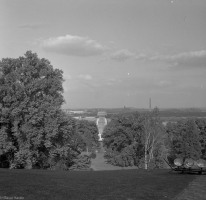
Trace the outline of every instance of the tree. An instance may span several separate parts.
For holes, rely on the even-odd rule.
[[[165,132],[161,121],[159,116],[159,112],[158,108],[155,108],[151,113],[147,113],[143,115],[143,121],[142,119],[143,125],[143,126],[142,141],[144,145],[144,168],[147,169],[148,169],[148,165],[149,165],[151,161],[158,158],[159,159],[163,157],[164,157],[163,152],[165,152],[164,143]]]
[[[111,121],[106,127],[103,133],[103,139],[104,137],[103,143],[106,149],[106,153],[105,156],[110,163],[114,165],[125,166],[138,166],[143,154],[142,153],[143,148],[141,140],[141,134],[143,127],[141,123],[140,122],[140,114],[138,113],[134,113],[132,114],[125,114],[114,116],[111,120]]]
[[[176,123],[177,124],[170,125],[167,127],[167,131],[170,143],[170,148],[171,148],[170,152],[170,156],[175,158],[179,157],[184,159],[189,158],[196,160],[200,158],[202,154],[201,150],[201,146],[199,132],[197,125],[196,125],[194,120],[188,119],[190,120],[183,120]]]
[[[206,119],[202,118],[203,119],[196,119],[195,122],[197,126],[199,133],[199,141],[201,145],[201,151],[202,155],[201,157],[206,160]]]
[[[63,89],[62,85],[63,81],[63,72],[58,69],[54,69],[48,60],[38,58],[37,54],[27,51],[24,57],[20,57],[16,59],[8,58],[2,59],[0,62],[0,155],[7,159],[10,167],[21,167],[25,168],[42,167],[42,168],[54,165],[60,158],[65,160],[65,162],[71,162],[71,159],[77,154],[71,139],[74,134],[73,127],[65,114],[61,110],[61,106],[64,101],[62,93],[63,93]]]
[[[119,115],[112,119],[105,129],[103,135],[104,141],[104,145],[106,148],[106,157],[108,161],[115,165],[126,166],[133,166],[133,165],[147,169],[150,167],[161,167],[165,151],[164,140],[165,135],[164,129],[160,120],[159,115],[159,109],[154,109],[153,113],[145,113],[141,114],[137,113]]]
[[[88,121],[84,120],[76,121],[76,130],[78,134],[81,138],[80,141],[81,139],[82,147],[82,151],[87,151],[87,154],[90,150],[90,152],[98,146],[98,129],[95,123],[93,122]]]

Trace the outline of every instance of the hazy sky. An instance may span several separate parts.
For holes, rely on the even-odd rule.
[[[157,106],[161,108],[170,107],[206,107],[206,0],[200,0],[84,0],[0,0],[0,58],[9,57],[18,57],[24,55],[28,49],[38,54],[40,58],[44,57],[48,59],[54,67],[64,70],[64,96],[66,101],[65,108],[89,107],[117,107],[130,106],[147,109],[150,96],[152,100],[152,106]]]

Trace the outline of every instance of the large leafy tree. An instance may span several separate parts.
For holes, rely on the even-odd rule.
[[[27,51],[24,57],[20,57],[16,59],[8,58],[2,59],[0,62],[0,154],[9,162],[9,166],[31,168],[35,166],[44,166],[53,165],[61,157],[68,161],[69,156],[74,155],[75,149],[72,143],[70,143],[73,132],[73,128],[66,116],[61,112],[61,106],[64,101],[62,94],[63,90],[62,84],[63,80],[63,72],[58,69],[54,69],[48,60],[38,58],[37,54]]]
[[[180,121],[175,124],[168,124],[167,128],[167,132],[169,140],[170,152],[170,156],[176,158],[176,157],[187,158],[191,158],[196,160],[200,158],[202,156],[200,138],[200,133],[196,124],[194,120],[184,120]]]

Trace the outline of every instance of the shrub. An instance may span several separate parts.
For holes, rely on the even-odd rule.
[[[74,158],[74,162],[73,165],[68,169],[71,170],[89,170],[91,165],[91,160],[90,156],[86,155],[79,155],[75,160]]]
[[[93,151],[90,155],[91,158],[94,159],[96,158],[96,153],[94,152]]]

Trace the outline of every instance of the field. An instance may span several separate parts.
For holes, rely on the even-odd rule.
[[[54,171],[32,170],[16,170],[0,169],[0,199],[32,199],[49,199],[64,200],[65,199],[74,200],[133,200],[137,199],[142,200],[163,200],[173,199],[185,189],[192,181],[198,177],[197,175],[185,175],[173,173],[168,173],[168,170],[155,170],[151,171],[137,170],[127,170],[105,171],[81,171],[79,172],[75,171],[71,172],[65,171]]]

